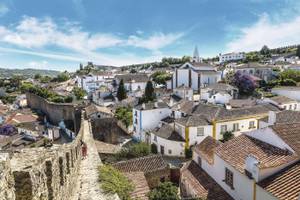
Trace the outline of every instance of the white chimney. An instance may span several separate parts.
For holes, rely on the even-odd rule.
[[[144,102],[142,105],[142,109],[144,109],[145,111],[146,107],[145,103]]]
[[[248,155],[245,160],[245,174],[251,179],[255,179],[257,183],[260,180],[258,180],[259,178],[259,170],[258,166],[259,162],[254,156],[250,155]]]
[[[269,111],[268,121],[269,125],[274,125],[276,122],[276,112],[272,111]]]
[[[225,108],[228,110],[232,109],[232,106],[229,104],[225,104]]]
[[[158,103],[156,102],[154,102],[154,107],[157,108],[158,108]]]

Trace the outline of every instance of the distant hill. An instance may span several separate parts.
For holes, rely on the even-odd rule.
[[[51,70],[32,69],[29,68],[25,69],[12,69],[0,68],[0,78],[8,78],[13,76],[14,75],[21,75],[25,77],[26,78],[31,78],[36,74],[40,74],[44,76],[49,76],[53,77],[58,75],[60,73],[59,71]]]

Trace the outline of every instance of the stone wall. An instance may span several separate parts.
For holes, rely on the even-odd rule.
[[[19,152],[14,153],[9,160],[7,154],[0,154],[0,200],[69,200],[71,196],[75,191],[76,186],[81,159],[81,144],[80,140],[82,140],[83,130],[81,127],[76,138],[73,142],[62,145],[54,145],[49,148],[37,148],[23,149]]]
[[[33,109],[39,110],[46,115],[49,121],[55,125],[56,125],[63,120],[64,120],[68,128],[75,131],[76,133],[78,132],[80,127],[81,107],[68,103],[54,103],[50,102],[43,98],[31,93],[26,93],[27,102],[29,107]]]
[[[168,167],[163,169],[157,170],[156,170],[152,172],[145,173],[145,176],[149,186],[152,189],[158,186],[160,182],[166,181],[170,181],[170,168]]]

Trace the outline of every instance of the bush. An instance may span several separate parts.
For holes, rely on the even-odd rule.
[[[130,198],[130,194],[134,189],[134,187],[132,183],[119,171],[113,167],[108,165],[104,165],[99,168],[99,179],[101,182],[101,187],[104,192],[107,193],[113,194],[117,193],[119,197],[123,200],[129,200]]]
[[[151,146],[151,153],[156,154],[158,153],[158,149],[156,144],[152,143]]]
[[[66,96],[64,100],[65,102],[66,103],[72,103],[73,99],[73,97],[71,96],[67,96],[67,98]]]
[[[231,140],[233,137],[234,139],[234,136],[232,132],[230,131],[226,131],[223,135],[223,142],[225,142]]]
[[[141,157],[146,156],[150,154],[150,146],[147,144],[143,142],[142,142],[131,145],[127,148],[123,148],[117,155],[117,159],[120,160],[124,158],[129,159]]]
[[[188,158],[192,158],[193,152],[192,153],[192,148],[191,147],[189,148],[185,148],[185,157]]]
[[[130,107],[119,107],[116,109],[115,116],[116,118],[124,123],[127,128],[131,125],[132,125],[133,121],[132,108]]]
[[[297,82],[291,79],[283,79],[285,80],[281,80],[280,83],[281,86],[297,86]]]
[[[150,192],[148,196],[149,196],[149,200],[178,200],[180,199],[178,195],[178,190],[176,186],[175,186],[170,182],[163,182],[165,183],[160,183],[156,188],[151,191]]]
[[[73,91],[74,96],[75,95],[77,100],[82,100],[86,94],[86,93],[83,89],[78,87],[74,87],[72,93]]]

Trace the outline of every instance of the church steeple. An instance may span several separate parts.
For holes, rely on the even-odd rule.
[[[197,46],[195,46],[194,53],[193,52],[192,62],[196,62],[197,63],[202,62],[202,59],[200,58]]]

